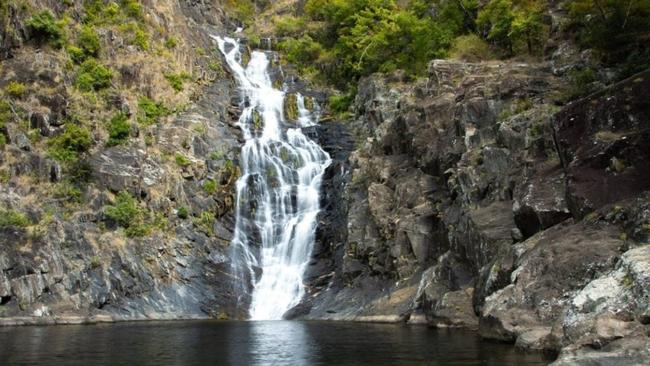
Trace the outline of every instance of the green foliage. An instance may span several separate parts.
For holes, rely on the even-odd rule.
[[[175,37],[171,36],[169,37],[167,37],[164,44],[166,48],[171,49],[175,48],[178,44],[178,40]]]
[[[107,143],[108,146],[112,146],[119,145],[127,141],[130,135],[131,131],[131,125],[128,120],[128,116],[122,113],[120,113],[111,118],[108,124],[109,139]]]
[[[87,25],[82,27],[77,40],[77,45],[68,45],[67,50],[73,60],[78,63],[84,62],[86,60],[91,57],[98,57],[101,46],[99,37],[93,27]]]
[[[341,114],[347,112],[354,100],[354,92],[350,92],[352,93],[348,93],[341,95],[333,95],[329,97],[329,106],[331,111],[336,114]]]
[[[610,65],[622,63],[621,78],[650,67],[650,47],[648,43],[648,36],[650,32],[650,0],[577,0],[571,2],[569,6],[570,15],[578,32],[580,43],[586,48],[595,48],[600,51],[606,63]]]
[[[589,67],[581,69],[574,69],[569,72],[569,87],[562,96],[562,101],[565,102],[571,101],[588,95],[595,92],[598,87],[598,78],[596,70]]]
[[[117,196],[114,203],[106,206],[104,211],[107,217],[115,222],[120,226],[125,228],[127,236],[134,237],[147,236],[151,231],[151,227],[145,224],[145,217],[146,211],[141,207],[136,199],[132,195],[125,191],[121,191]]]
[[[25,85],[22,83],[12,80],[5,88],[6,93],[12,97],[17,98],[22,98],[25,94],[27,89]]]
[[[75,83],[77,88],[83,91],[97,91],[106,88],[110,86],[113,75],[112,71],[107,67],[101,64],[93,58],[90,58],[83,62],[80,66]]]
[[[0,228],[15,227],[28,227],[31,223],[27,216],[20,212],[10,209],[0,208]]]
[[[53,193],[54,197],[58,200],[70,204],[78,204],[82,202],[82,191],[75,185],[69,181],[63,181],[55,186]]]
[[[48,143],[49,149],[49,154],[55,159],[61,162],[65,162],[70,163],[74,162],[78,159],[79,155],[87,151],[92,145],[92,140],[90,131],[86,128],[73,123],[66,123],[64,131],[58,135],[49,139]]]
[[[159,119],[170,114],[170,110],[161,102],[156,103],[151,99],[147,97],[141,97],[138,102],[138,106],[139,110],[137,119],[140,124],[147,125],[151,125],[159,122]]]
[[[189,216],[189,212],[187,207],[183,206],[182,206],[177,209],[177,214],[178,218],[183,219],[187,219]]]
[[[486,37],[490,41],[506,50],[509,55],[525,52],[529,54],[541,54],[544,43],[548,37],[549,27],[543,23],[543,15],[546,10],[547,2],[539,0],[491,0],[479,11],[476,23],[478,27]]]
[[[203,189],[207,194],[211,195],[217,192],[218,187],[218,183],[215,181],[211,179],[208,179],[203,185]]]
[[[43,10],[33,16],[27,20],[26,24],[36,39],[42,42],[47,42],[56,48],[60,48],[65,43],[63,25],[57,21],[51,11],[47,10]]]
[[[289,62],[298,66],[303,67],[311,63],[312,61],[317,59],[323,51],[323,47],[308,35],[305,35],[300,38],[288,38],[279,43],[279,48],[286,53],[285,54]]]
[[[186,72],[182,72],[180,73],[172,73],[164,74],[164,76],[167,80],[172,88],[176,91],[179,92],[183,90],[183,84],[186,80],[190,80],[191,79],[191,75]]]
[[[138,21],[142,21],[144,18],[144,13],[142,5],[136,0],[122,0],[117,2],[113,1],[108,2],[108,3],[103,0],[84,0],[83,2],[85,15],[84,22],[87,24],[104,25],[109,24],[124,24],[130,19]]]
[[[149,41],[149,36],[144,25],[136,22],[130,22],[121,25],[120,30],[129,34],[131,36],[128,40],[129,43],[138,47],[140,50],[145,51],[149,50],[150,46]]]
[[[12,117],[12,110],[10,105],[7,101],[3,100],[0,99],[0,129],[3,129],[7,123],[11,121]]]
[[[280,37],[293,36],[300,34],[307,26],[305,18],[287,15],[282,16],[277,16],[273,18],[273,23],[275,27],[275,34]]]
[[[459,36],[454,40],[452,50],[451,48],[450,54],[453,58],[471,62],[478,62],[488,60],[493,57],[487,42],[475,34],[469,34],[467,35]]]
[[[236,18],[242,22],[246,24],[251,24],[253,17],[255,13],[255,5],[252,0],[226,0],[226,6],[233,11]]]
[[[178,152],[175,156],[175,160],[176,164],[180,167],[187,167],[191,165],[191,161],[185,156],[179,153]]]
[[[4,134],[0,133],[0,150],[4,149],[4,148],[6,144],[6,138]]]

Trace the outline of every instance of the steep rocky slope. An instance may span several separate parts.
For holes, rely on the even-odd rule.
[[[240,136],[235,127],[237,104],[230,103],[235,85],[225,70],[211,35],[232,28],[221,5],[215,2],[160,1],[150,2],[54,1],[3,1],[0,25],[2,110],[0,158],[0,290],[2,323],[91,321],[96,320],[222,316],[235,315],[229,279],[227,250],[233,224],[233,186],[238,174],[236,163]],[[82,79],[86,62],[78,62],[75,47],[87,50],[97,42],[91,60],[109,70],[109,84],[85,88]],[[101,77],[96,68],[90,70],[91,78]],[[33,23],[38,16],[48,27]],[[50,40],[56,36],[64,45],[55,44]]]
[[[557,105],[567,87],[563,73],[549,63],[492,62],[476,64],[453,61],[432,61],[427,80],[406,80],[402,73],[362,79],[354,106],[356,117],[346,125],[358,143],[347,159],[334,166],[324,187],[326,197],[337,197],[335,191],[344,190],[340,205],[326,205],[310,272],[310,295],[292,315],[319,319],[424,322],[438,326],[459,326],[475,328],[486,338],[515,342],[518,347],[556,352],[563,349],[558,364],[574,364],[581,356],[623,362],[647,361],[648,333],[648,211],[647,143],[649,105],[643,95],[650,74],[644,73],[562,108]],[[592,351],[605,346],[607,352]]]

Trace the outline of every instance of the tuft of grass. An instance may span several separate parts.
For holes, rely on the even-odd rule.
[[[210,179],[203,184],[203,189],[207,194],[211,195],[217,192],[218,187],[218,183],[214,180]]]
[[[195,217],[193,220],[194,225],[202,232],[209,236],[214,236],[214,223],[215,217],[213,213],[205,211],[201,213],[200,217]]]
[[[28,227],[31,223],[27,216],[23,213],[10,209],[0,208],[0,228],[17,227]]]
[[[175,156],[175,160],[176,164],[180,167],[187,167],[191,165],[191,161],[185,156],[179,153],[178,152]]]
[[[178,218],[183,219],[187,219],[189,216],[189,212],[187,207],[183,206],[182,206],[177,209],[177,214]]]
[[[125,191],[123,191],[118,194],[114,203],[105,207],[104,211],[107,217],[114,221],[120,226],[124,228],[127,236],[132,237],[140,237],[149,235],[153,227],[145,222],[145,217],[146,211],[141,207],[136,199],[132,195]]]
[[[184,82],[191,79],[191,75],[186,72],[183,72],[179,73],[168,73],[164,74],[164,76],[167,80],[172,88],[177,92],[179,92],[183,90],[183,86]]]
[[[167,49],[173,49],[178,45],[178,41],[175,37],[171,36],[169,37],[167,37],[164,44]]]
[[[27,88],[24,84],[16,81],[12,80],[5,88],[6,93],[12,97],[18,99],[22,98],[26,93]]]

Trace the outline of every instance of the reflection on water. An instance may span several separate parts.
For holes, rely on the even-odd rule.
[[[200,322],[128,323],[82,326],[0,328],[0,358],[2,365],[188,365],[343,365],[347,366],[368,365],[376,366],[393,365],[453,365],[458,366],[481,365],[543,365],[547,363],[540,356],[520,353],[508,345],[484,342],[471,332],[438,330],[417,326],[370,324],[277,321],[271,322],[227,322],[206,321]]]

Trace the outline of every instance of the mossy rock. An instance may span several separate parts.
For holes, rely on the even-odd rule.
[[[298,119],[297,96],[294,94],[288,94],[285,99],[284,104],[284,116],[287,121],[295,121]]]

